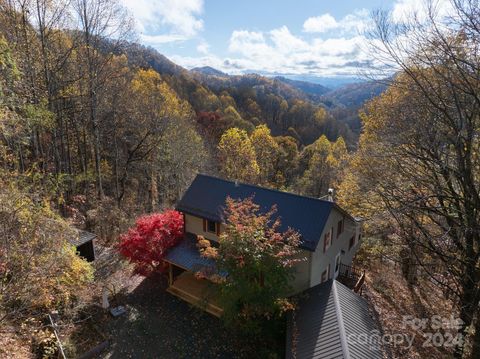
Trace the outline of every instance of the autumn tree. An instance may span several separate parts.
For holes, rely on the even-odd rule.
[[[159,201],[163,199],[172,201],[181,192],[193,177],[196,172],[202,168],[206,156],[203,144],[194,128],[193,121],[194,115],[191,106],[185,101],[179,98],[175,92],[162,78],[157,72],[150,69],[135,71],[119,106],[123,111],[124,124],[117,135],[120,143],[118,147],[119,154],[116,158],[118,170],[118,203],[123,201],[129,187],[135,182],[150,190],[140,192],[141,196],[149,202],[148,210],[155,210]],[[166,167],[172,170],[167,172]]]
[[[226,120],[220,112],[205,112],[201,111],[196,113],[196,120],[200,128],[200,132],[205,139],[210,145],[214,144],[214,147],[216,147],[223,133],[228,129],[228,125]]]
[[[454,14],[448,21],[438,17],[433,6],[427,7],[425,16],[409,16],[400,24],[391,22],[388,14],[378,13],[375,18],[375,26],[372,35],[376,60],[399,69],[387,92],[367,105],[363,119],[364,127],[359,150],[350,166],[352,171],[344,187],[344,201],[368,214],[374,227],[376,218],[385,218],[411,254],[420,270],[452,297],[460,318],[464,323],[458,334],[476,333],[470,340],[473,346],[472,357],[479,351],[480,335],[479,301],[480,297],[480,193],[480,159],[479,155],[480,101],[477,95],[480,84],[479,44],[480,34],[478,1],[452,1]],[[454,354],[458,358],[463,356],[463,347],[458,343]],[[356,188],[358,194],[351,197],[352,204],[346,193]],[[407,43],[400,40],[407,38]]]
[[[23,182],[19,176],[0,170],[0,317],[0,322],[6,319],[18,319],[33,311],[45,311],[66,308],[75,303],[81,290],[93,279],[93,270],[89,263],[77,256],[74,247],[68,243],[79,234],[62,219],[52,211],[47,202],[37,202],[35,197],[39,194],[31,195],[32,187],[25,190],[16,184]]]
[[[272,137],[270,129],[265,125],[260,125],[255,128],[250,137],[251,142],[255,151],[258,167],[259,165],[259,175],[258,180],[259,184],[265,185],[267,186],[275,183],[275,179],[280,148],[274,138]]]
[[[235,127],[244,130],[248,133],[252,132],[254,127],[251,123],[243,119],[241,115],[238,112],[233,106],[228,106],[224,111],[224,116],[223,118],[229,127]]]
[[[194,108],[198,111],[216,111],[222,108],[222,104],[218,97],[213,93],[207,89],[203,86],[199,85],[190,95],[191,102]]]
[[[81,45],[79,49],[80,55],[78,59],[86,83],[84,97],[92,132],[94,154],[96,183],[98,195],[101,199],[104,193],[102,184],[100,131],[99,106],[100,96],[106,80],[110,74],[106,71],[108,62],[112,59],[113,53],[123,41],[128,40],[131,34],[132,25],[131,20],[125,8],[116,0],[76,0],[72,3],[79,31],[79,40]],[[107,38],[110,43],[111,52],[107,54],[101,54],[101,45]]]
[[[236,103],[233,97],[226,91],[222,91],[222,92],[219,97],[219,99],[221,102],[223,107],[226,108],[230,106],[231,106],[234,108],[236,107]]]
[[[257,161],[254,147],[246,131],[235,128],[231,128],[224,133],[221,138],[218,147],[220,162],[220,169],[223,176],[228,179],[237,180],[252,183],[256,183],[260,170]]]
[[[292,268],[295,256],[298,252],[299,234],[292,230],[281,232],[279,228],[281,224],[274,207],[267,212],[261,212],[259,205],[254,203],[254,198],[239,200],[228,198],[226,202],[225,217],[227,225],[225,231],[221,236],[217,254],[217,261],[219,268],[227,273],[226,281],[221,283],[221,298],[224,310],[224,318],[230,323],[240,326],[252,335],[259,332],[266,321],[278,319],[290,305],[287,296],[290,290],[289,282],[293,275]]]
[[[173,205],[181,196],[188,187],[196,174],[203,171],[207,165],[207,153],[202,139],[189,121],[185,120],[170,121],[161,138],[159,144],[160,150],[155,163],[157,169],[156,173],[158,192],[158,198],[159,202],[167,205]]]
[[[248,98],[245,105],[246,110],[251,117],[254,118],[259,118],[262,116],[262,112],[260,107],[256,101],[250,98]]]
[[[297,171],[298,163],[299,152],[298,145],[297,141],[292,137],[288,136],[279,136],[274,138],[278,145],[279,152],[278,155],[276,174],[276,188],[288,187],[292,184]]]
[[[299,191],[307,195],[319,198],[326,195],[329,188],[333,187],[339,182],[342,169],[345,165],[348,154],[346,148],[345,143],[342,138],[337,139],[333,144],[325,136],[321,136],[316,142],[304,149],[303,156],[307,166],[302,176],[296,185]]]
[[[176,245],[183,236],[183,216],[178,212],[173,210],[169,210],[164,212],[143,216],[137,219],[134,227],[129,229],[128,232],[120,236],[119,252],[132,263],[134,264],[136,273],[147,276],[155,273],[159,273],[163,272],[165,268],[163,259],[170,248]]]

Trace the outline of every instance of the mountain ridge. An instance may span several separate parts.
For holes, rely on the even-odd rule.
[[[361,128],[358,112],[362,104],[381,91],[372,91],[372,84],[365,82],[350,84],[335,88],[329,88],[317,83],[292,79],[282,76],[267,76],[255,73],[248,74],[230,75],[209,66],[198,67],[189,70],[177,64],[151,47],[147,47],[137,43],[129,43],[117,51],[118,55],[125,54],[130,64],[140,68],[150,68],[156,71],[182,99],[186,100],[197,114],[215,113],[232,125],[250,131],[256,126],[263,123],[269,127],[274,135],[281,136],[289,135],[295,138],[303,145],[309,145],[324,133],[332,141],[342,135],[350,148],[355,147]],[[323,119],[317,118],[323,110]],[[108,46],[103,50],[108,51]]]

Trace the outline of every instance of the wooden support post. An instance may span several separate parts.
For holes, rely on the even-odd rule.
[[[173,264],[169,263],[169,285],[170,287],[173,283],[173,270],[172,265]]]

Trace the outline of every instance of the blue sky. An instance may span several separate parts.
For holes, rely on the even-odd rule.
[[[187,68],[198,66],[211,66],[228,73],[252,72],[318,76],[356,76],[361,70],[373,65],[367,50],[364,34],[370,23],[370,12],[376,9],[391,10],[397,19],[409,9],[416,8],[422,0],[369,0],[365,1],[345,0],[233,0],[123,0],[134,18],[140,42],[153,47],[177,63]]]

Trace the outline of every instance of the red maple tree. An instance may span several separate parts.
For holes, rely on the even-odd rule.
[[[135,272],[139,274],[147,276],[154,273],[162,272],[166,269],[163,260],[168,250],[179,242],[183,235],[183,231],[184,223],[182,214],[173,210],[164,211],[166,212],[142,216],[137,219],[134,227],[129,229],[127,233],[120,235],[119,252],[135,265]]]

